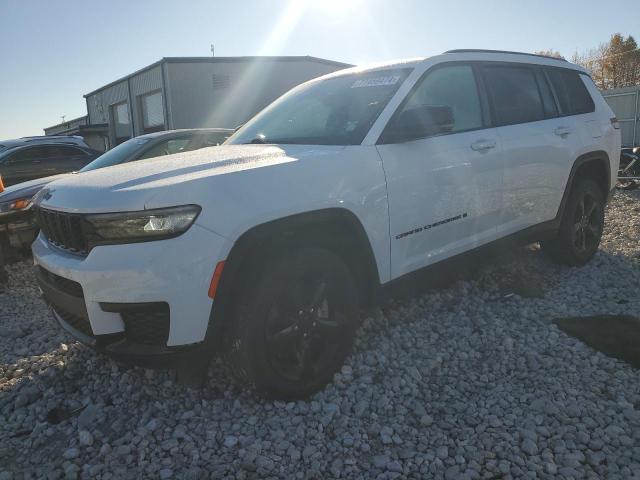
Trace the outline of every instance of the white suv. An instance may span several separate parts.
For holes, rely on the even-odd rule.
[[[118,359],[191,369],[221,351],[237,372],[264,393],[279,397],[301,397],[321,388],[341,365],[351,346],[358,321],[358,307],[388,282],[459,254],[507,237],[540,242],[553,259],[573,266],[585,264],[597,251],[603,227],[605,203],[613,188],[619,160],[620,138],[617,122],[586,71],[563,60],[509,52],[458,50],[433,57],[341,71],[303,84],[277,100],[235,133],[223,146],[112,167],[53,182],[35,201],[42,231],[33,245],[38,280],[58,322],[76,338]]]

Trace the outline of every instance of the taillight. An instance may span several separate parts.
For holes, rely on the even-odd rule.
[[[612,117],[610,120],[613,127],[613,128],[617,130],[620,129],[620,125],[618,120],[617,117]]]

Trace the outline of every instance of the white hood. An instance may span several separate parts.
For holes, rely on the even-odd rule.
[[[283,148],[277,146],[255,145],[230,145],[202,149],[194,151],[138,161],[86,172],[51,183],[46,188],[47,192],[39,197],[39,204],[44,207],[66,211],[97,212],[131,211],[166,206],[150,200],[166,197],[168,205],[176,200],[168,201],[169,197],[184,197],[184,204],[197,201],[189,197],[201,188],[214,189],[212,177],[296,161],[305,150],[315,150],[319,147],[294,147],[296,151],[296,158],[289,157]]]

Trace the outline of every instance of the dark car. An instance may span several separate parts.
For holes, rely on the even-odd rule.
[[[213,128],[164,131],[142,135],[124,142],[103,154],[74,174],[124,163],[176,153],[184,152],[221,144],[232,134],[234,130]],[[61,174],[29,181],[6,188],[4,192],[0,193],[0,236],[5,236],[4,241],[17,248],[28,247],[33,240],[37,231],[31,210],[31,198],[47,184],[54,180],[61,178],[66,174]]]
[[[6,187],[30,180],[79,170],[103,153],[92,149],[79,137],[28,137],[19,139],[0,142],[0,174]]]

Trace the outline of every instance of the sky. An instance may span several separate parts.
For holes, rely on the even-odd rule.
[[[86,114],[85,94],[164,57],[175,56],[211,56],[210,45],[215,44],[215,56],[272,55],[310,55],[359,65],[393,59],[434,55],[454,48],[483,48],[530,52],[552,48],[568,58],[576,51],[585,51],[607,40],[615,31],[640,39],[640,23],[637,15],[628,14],[638,11],[638,0],[619,0],[614,4],[592,0],[443,0],[299,0],[195,1],[47,0],[0,0],[0,139],[43,134],[43,128],[60,122],[63,114],[67,120]]]

